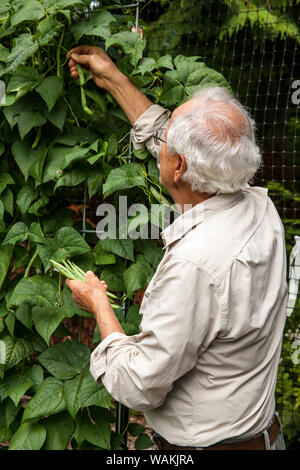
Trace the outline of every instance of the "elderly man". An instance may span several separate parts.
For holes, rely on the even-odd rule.
[[[110,93],[123,109],[132,125],[132,141],[137,148],[145,145],[158,160],[161,182],[181,209],[181,215],[162,232],[165,254],[145,292],[140,311],[143,315],[139,334],[127,337],[116,318],[106,295],[107,285],[89,271],[86,282],[68,281],[74,299],[81,307],[94,313],[103,340],[91,355],[90,370],[95,379],[104,385],[114,398],[130,408],[144,411],[147,422],[155,431],[153,437],[158,449],[248,450],[285,448],[279,417],[275,410],[275,389],[287,300],[285,240],[282,222],[265,188],[248,186],[262,160],[255,142],[254,124],[244,107],[224,89],[217,87],[202,90],[172,113],[148,100],[117,68],[101,48],[81,46],[70,51],[69,64],[71,76],[77,77],[76,62],[89,69],[96,84]]]

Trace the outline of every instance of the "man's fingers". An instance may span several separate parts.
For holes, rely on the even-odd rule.
[[[75,63],[77,63],[84,66],[89,66],[90,62],[90,56],[85,54],[72,53],[71,57]]]
[[[82,45],[71,49],[67,54],[68,56],[73,53],[80,54],[101,54],[101,52],[105,52],[103,48],[96,46]]]
[[[98,280],[97,276],[91,271],[87,271],[86,274],[86,279],[89,280],[96,279]]]
[[[82,283],[82,281],[73,280],[69,279],[67,279],[66,282],[67,286],[72,290],[77,288],[75,287],[80,287]]]
[[[73,53],[80,54],[88,54],[93,52],[94,48],[93,46],[83,45],[82,45],[71,49],[68,54],[69,55]]]

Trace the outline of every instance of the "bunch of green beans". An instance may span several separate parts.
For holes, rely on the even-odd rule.
[[[74,263],[69,260],[63,261],[63,264],[62,264],[51,259],[49,259],[53,266],[57,269],[59,273],[70,279],[85,282],[86,280],[86,275],[85,271],[84,271]],[[118,297],[107,290],[106,293],[108,296],[112,307],[120,308],[120,305],[114,303],[112,299],[118,299]]]

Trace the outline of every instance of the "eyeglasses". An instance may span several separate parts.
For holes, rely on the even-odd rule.
[[[154,137],[154,138],[163,142],[167,144],[167,142],[156,135],[151,136]]]

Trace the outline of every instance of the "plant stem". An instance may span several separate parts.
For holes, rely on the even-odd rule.
[[[60,271],[59,274],[58,288],[59,296],[61,293],[61,283],[62,277]]]
[[[35,252],[29,262],[27,266],[24,274],[24,278],[27,278],[31,267],[36,258],[38,254],[38,249],[36,248]]]
[[[61,78],[60,61],[60,53],[63,40],[64,36],[64,31],[63,29],[61,36],[57,50],[56,58],[57,60],[57,77]]]

